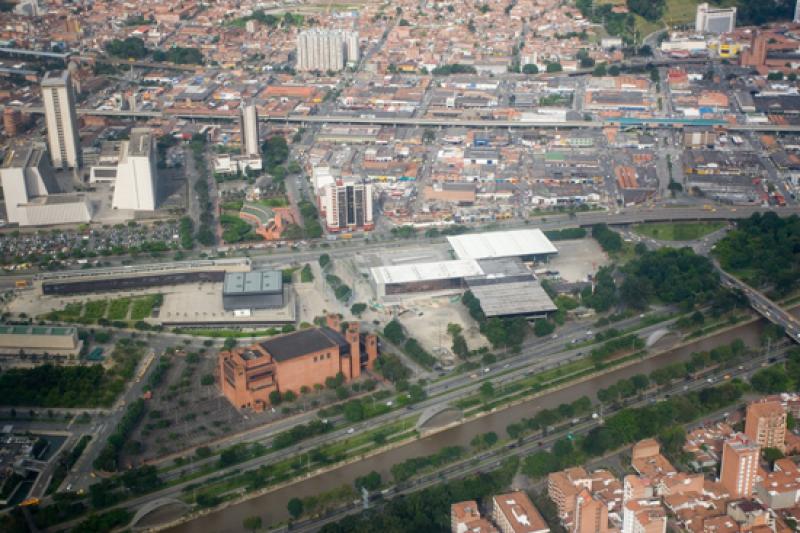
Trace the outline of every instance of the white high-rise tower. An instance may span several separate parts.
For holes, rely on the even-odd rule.
[[[116,209],[123,209],[153,211],[156,207],[157,168],[156,153],[153,136],[148,128],[132,128],[129,141],[123,141],[121,147],[114,192],[111,206]]]
[[[41,84],[41,89],[46,121],[48,145],[53,166],[57,168],[79,168],[81,164],[81,156],[75,104],[75,97],[69,73],[66,69],[62,71],[50,71],[45,74]]]
[[[259,145],[258,126],[257,107],[251,102],[242,101],[241,106],[241,112],[240,119],[242,142],[242,154],[250,156],[255,156],[259,155]]]

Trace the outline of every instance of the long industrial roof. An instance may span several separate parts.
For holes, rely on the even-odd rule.
[[[540,229],[522,229],[524,230],[501,231],[450,236],[448,240],[458,259],[479,259],[552,254],[559,253],[556,248]]]
[[[435,262],[376,267],[370,269],[372,278],[378,283],[387,284],[393,284],[423,281],[469,277],[483,275],[483,271],[476,261],[472,259],[454,260]]]

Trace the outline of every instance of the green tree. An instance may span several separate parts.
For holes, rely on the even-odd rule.
[[[548,63],[546,67],[546,72],[551,73],[561,72],[563,70],[562,65],[558,62],[551,62],[553,63]]]
[[[600,63],[596,65],[595,65],[594,69],[592,73],[592,76],[597,77],[603,77],[607,75],[606,63]]]
[[[356,488],[360,490],[363,488],[371,492],[376,490],[380,488],[381,484],[381,476],[377,471],[372,471],[364,476],[356,478],[354,484]]]
[[[486,401],[490,400],[494,397],[495,393],[495,389],[493,384],[489,381],[485,381],[480,387],[479,389],[481,397]]]
[[[351,307],[351,313],[356,316],[360,316],[366,311],[367,307],[368,306],[364,303],[354,303]]]
[[[406,337],[401,324],[397,320],[393,320],[386,324],[383,332],[387,339],[391,342],[396,345],[401,345],[406,338]]]
[[[296,497],[290,499],[287,505],[287,509],[290,515],[293,519],[297,519],[303,514],[304,506],[303,501]]]
[[[231,350],[236,347],[238,343],[236,338],[231,336],[230,337],[226,337],[223,346],[225,350]]]
[[[268,397],[271,405],[278,405],[280,404],[282,400],[282,396],[280,392],[276,390],[270,392]]]
[[[770,471],[773,467],[775,462],[776,461],[785,457],[783,453],[779,449],[772,447],[766,447],[762,449],[762,456],[765,461],[769,463],[770,467]]]
[[[536,64],[526,64],[522,67],[522,71],[524,74],[533,75],[538,74],[539,70]]]
[[[549,335],[555,330],[555,325],[547,319],[537,319],[534,323],[534,333],[537,337],[541,337]]]
[[[243,527],[247,530],[254,532],[262,528],[262,518],[259,516],[248,516],[243,521]]]

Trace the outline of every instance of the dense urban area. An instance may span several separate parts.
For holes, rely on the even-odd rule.
[[[146,531],[189,532],[716,533],[787,533],[800,526],[800,0],[694,0],[355,0],[343,3],[314,0],[0,0],[0,531],[12,533]]]

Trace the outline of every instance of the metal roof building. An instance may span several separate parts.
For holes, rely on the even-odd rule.
[[[483,271],[477,261],[471,259],[457,260],[375,267],[370,269],[370,276],[378,298],[388,296],[422,292],[458,292],[463,288],[465,278],[483,275]]]
[[[284,290],[281,271],[269,270],[267,271],[239,272],[230,272],[225,274],[223,285],[223,306],[226,311],[278,308],[284,306]]]
[[[540,229],[522,229],[524,230],[501,231],[460,235],[448,237],[449,243],[458,259],[484,259],[510,257],[531,258],[539,260],[546,260],[549,256],[559,253],[556,248]]]

